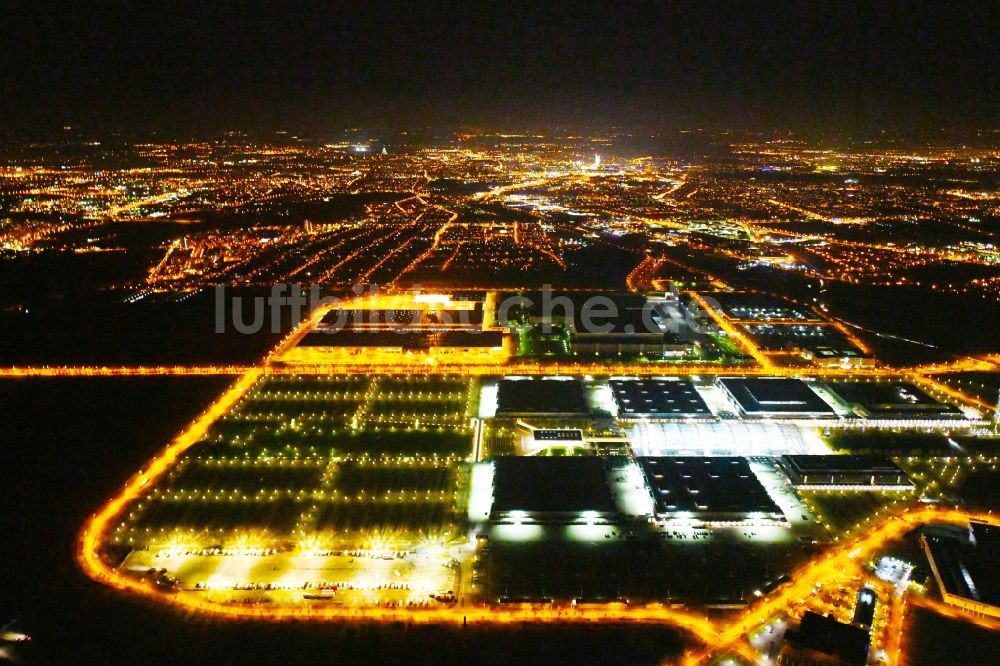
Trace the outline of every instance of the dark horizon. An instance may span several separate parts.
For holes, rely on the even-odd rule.
[[[1000,124],[1000,63],[991,40],[1000,19],[997,5],[899,2],[864,8],[828,3],[769,5],[754,3],[493,5],[432,2],[410,5],[400,3],[322,8],[306,2],[283,8],[114,2],[50,9],[33,2],[11,10],[0,62],[6,98],[1,118],[7,128],[35,130],[71,125],[191,134],[239,129],[327,132],[349,127],[489,126],[506,128],[624,126],[628,127],[869,132],[884,129],[990,128]]]
[[[1,489],[0,661],[16,663],[343,663],[526,664],[800,663],[821,658],[913,666],[979,662],[1000,650],[1000,57],[1000,3],[784,1],[398,1],[270,2],[116,0],[63,4],[6,2],[0,68],[0,424],[9,481]]]

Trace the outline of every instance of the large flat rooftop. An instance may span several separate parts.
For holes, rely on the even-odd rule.
[[[790,455],[786,456],[794,465],[798,469],[803,471],[836,473],[843,472],[901,473],[903,472],[896,464],[886,457],[866,455]]]
[[[314,331],[306,335],[298,344],[303,347],[351,347],[390,348],[408,350],[424,350],[432,348],[452,347],[457,348],[500,348],[503,344],[503,333],[496,331],[456,330],[432,331],[404,327],[395,330],[391,329],[370,330],[356,329]]]
[[[583,386],[579,379],[569,379],[532,378],[528,379],[501,379],[498,383],[497,406],[496,414],[500,416],[507,415],[530,415],[549,414],[582,415],[588,412]]]
[[[962,417],[963,413],[958,407],[939,401],[911,383],[899,381],[872,381],[868,382],[850,381],[828,383],[832,391],[862,415],[874,418],[889,418],[914,419]]]
[[[613,379],[608,382],[618,406],[620,417],[678,417],[711,416],[711,412],[705,402],[690,381],[686,380],[662,378],[650,379]]]
[[[997,564],[1000,560],[1000,527],[973,522],[968,532],[961,535],[947,536],[936,534],[925,534],[924,540],[939,582],[947,594],[988,606],[1000,607],[1000,573],[997,569]]]
[[[798,486],[851,486],[912,488],[912,484],[904,471],[891,460],[883,456],[873,455],[786,455],[781,457],[781,462],[793,483]]]
[[[745,378],[727,377],[718,379],[719,384],[737,404],[742,412],[749,416],[802,416],[809,417],[832,416],[834,412],[803,380],[791,378]]]
[[[781,516],[781,512],[751,469],[746,459],[741,457],[656,457],[637,459],[653,498],[656,513],[664,517],[681,517],[685,514],[705,518],[716,516],[727,519],[759,517],[776,518]]]
[[[840,662],[828,662],[862,666],[866,663],[870,640],[869,633],[860,627],[840,622],[833,618],[810,611],[806,611],[797,630],[788,632],[787,641],[802,649],[815,651],[822,654],[839,658]],[[816,661],[806,660],[801,663],[824,663],[825,661]],[[790,664],[801,662],[790,660]]]
[[[342,307],[333,308],[324,315],[318,324],[322,328],[345,329],[389,329],[402,327],[425,328],[482,328],[484,315],[482,302],[468,303],[466,307],[451,303],[437,307],[414,300],[402,301],[397,300],[402,307],[350,307],[349,303]]]
[[[573,327],[577,337],[631,335],[662,336],[664,332],[658,324],[658,315],[654,309],[648,306],[642,307],[628,307],[623,304],[612,305],[606,308],[585,309],[581,307],[574,314]]]
[[[332,309],[324,315],[320,322],[320,326],[341,328],[346,329],[380,327],[410,327],[421,324],[422,311],[413,309],[378,309],[362,310],[346,309]]]
[[[831,358],[862,357],[867,355],[833,325],[822,323],[805,322],[803,323],[765,323],[741,324],[742,328],[754,341],[758,347],[765,351],[802,351],[809,352],[819,359]]]
[[[807,309],[785,300],[761,294],[738,292],[713,292],[701,294],[706,298],[714,299],[721,307],[726,315],[733,320],[766,322],[775,321],[822,321],[819,317]]]
[[[801,427],[797,425],[761,419],[744,420],[724,419],[720,421],[704,420],[670,420],[654,421],[640,420],[633,422],[628,430],[628,436],[636,455],[650,457],[681,455],[727,456],[775,456],[790,453],[808,453],[828,450],[813,429]]]
[[[523,512],[527,514],[551,514],[574,515],[586,512],[613,513],[616,509],[603,458],[597,457],[551,457],[519,456],[515,457],[500,457],[494,460],[494,492],[491,513],[495,518],[513,512]]]

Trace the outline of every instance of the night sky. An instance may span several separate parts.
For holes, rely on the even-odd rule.
[[[874,3],[871,7],[845,2],[753,3],[521,2],[468,2],[332,3],[112,2],[3,4],[4,28],[0,41],[1,121],[11,127],[74,123],[138,129],[333,129],[351,126],[413,127],[426,125],[588,127],[609,126],[749,128],[967,127],[1000,125],[1000,4],[993,2]]]

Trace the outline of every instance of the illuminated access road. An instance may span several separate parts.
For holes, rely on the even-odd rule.
[[[31,377],[86,377],[143,376],[169,376],[173,375],[186,376],[233,375],[243,375],[254,368],[243,366],[40,366],[38,367],[0,367],[0,378]]]
[[[708,304],[701,294],[694,292],[688,292],[694,300],[728,336],[743,348],[746,353],[756,360],[762,368],[770,369],[775,366],[768,357],[756,347],[749,337],[737,330],[727,319]]]
[[[484,605],[423,608],[348,607],[319,604],[269,605],[213,602],[196,593],[184,591],[165,593],[151,583],[127,575],[99,555],[102,542],[127,505],[172,468],[180,456],[201,439],[213,422],[233,406],[263,376],[261,369],[246,373],[154,459],[127,482],[122,491],[90,517],[80,535],[77,546],[77,559],[88,576],[121,591],[148,597],[177,608],[229,618],[253,618],[278,621],[300,619],[376,622],[452,623],[471,622],[498,624],[522,622],[551,622],[558,623],[593,622],[658,624],[671,625],[689,632],[707,647],[688,655],[687,663],[702,663],[713,655],[737,655],[752,662],[757,654],[746,641],[746,636],[778,613],[801,603],[815,591],[816,586],[839,578],[915,527],[930,523],[966,524],[972,518],[1000,524],[1000,518],[956,510],[922,507],[885,518],[864,535],[826,551],[791,576],[789,581],[748,609],[734,623],[716,623],[695,612],[654,604],[633,606],[612,604],[601,608],[569,608],[523,605],[499,608]]]
[[[761,627],[771,618],[799,604],[813,594],[816,586],[841,577],[844,571],[853,569],[911,530],[926,524],[943,524],[964,525],[973,519],[1000,525],[1000,517],[951,509],[942,509],[926,506],[888,517],[858,538],[840,544],[820,554],[789,577],[787,582],[747,610],[736,621],[721,629],[718,639],[705,650],[688,655],[685,664],[701,664],[712,655],[721,655],[742,644],[749,633]]]

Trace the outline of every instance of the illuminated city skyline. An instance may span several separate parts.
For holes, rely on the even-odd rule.
[[[0,431],[9,481],[1,485],[0,660],[18,663],[651,663],[728,665],[820,663],[925,666],[991,662],[1000,649],[1000,518],[1000,59],[993,43],[1000,14],[990,3],[767,4],[759,3],[457,3],[417,3],[10,5],[0,58]]]

